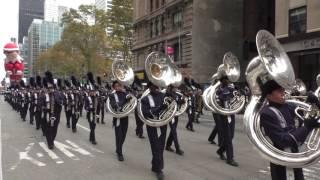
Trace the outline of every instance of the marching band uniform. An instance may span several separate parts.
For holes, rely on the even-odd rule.
[[[214,140],[217,134],[218,136],[218,145],[221,145],[222,139],[221,141],[221,136],[218,135],[222,133],[218,131],[221,131],[221,124],[220,115],[216,113],[213,112],[212,114],[215,122],[215,125],[208,139],[208,141],[212,144],[216,144]]]
[[[105,106],[107,93],[103,87],[102,84],[101,79],[98,75],[97,80],[97,81],[99,88],[98,102],[98,106],[96,112],[97,118],[97,122],[98,124],[101,118],[101,123],[104,124],[105,124],[104,120]]]
[[[29,82],[30,84],[29,94],[30,94],[29,98],[30,98],[29,116],[30,120],[30,124],[34,125],[33,124],[35,111],[35,95],[34,97],[35,91],[35,87],[36,87],[34,78],[32,77],[31,77]]]
[[[35,114],[36,128],[37,130],[40,129],[41,125],[42,106],[41,105],[40,100],[39,100],[42,93],[41,92],[41,85],[42,87],[41,81],[41,77],[39,76],[36,77],[36,82],[37,88],[35,92],[34,93],[34,100],[35,110]],[[44,134],[44,131],[43,132]]]
[[[166,146],[166,150],[173,152],[174,151],[171,147],[172,143],[174,142],[175,147],[177,155],[183,155],[184,153],[181,149],[179,144],[177,132],[177,127],[179,119],[179,117],[177,116],[175,116],[173,122],[172,120],[169,124],[170,128],[170,132],[167,141]],[[167,92],[168,96],[172,97],[177,103],[178,107],[182,107],[181,106],[184,102],[184,97],[175,92],[177,90],[173,90],[174,87],[171,87],[171,90],[167,89],[170,90]],[[173,92],[170,92],[171,91]]]
[[[73,89],[70,94],[71,112],[71,123],[72,131],[75,132],[77,131],[77,125],[80,115],[80,109],[79,111],[80,103],[80,95],[77,89],[79,87],[79,83],[78,82],[74,76],[71,77],[72,83],[72,89]]]
[[[128,116],[124,116],[126,117],[119,118],[113,117],[113,126],[115,130],[116,150],[117,156],[118,154],[118,158],[119,162],[124,160],[122,151],[122,147],[126,137],[128,126]],[[124,105],[131,99],[128,99],[128,93],[124,91],[123,87],[118,83],[120,82],[114,81],[112,85],[115,91],[109,95],[110,103],[111,107],[118,112],[121,112]]]
[[[164,168],[164,164],[163,155],[165,144],[167,128],[167,124],[160,127],[154,127],[147,125],[146,124],[147,131],[152,152],[152,168],[151,170],[156,173],[158,179],[163,179],[164,176],[162,170]],[[160,92],[156,86],[149,82],[148,86],[150,89],[150,94],[142,99],[141,101],[142,105],[142,111],[144,116],[148,118],[152,118],[159,117],[160,113],[167,108],[167,106],[164,102],[165,94],[161,92]],[[161,133],[159,135],[157,132],[157,128],[160,128]]]
[[[54,147],[54,141],[57,134],[58,126],[60,119],[61,109],[62,111],[63,98],[62,94],[58,91],[54,89],[55,87],[53,86],[55,86],[51,72],[46,72],[46,79],[45,84],[48,89],[48,91],[44,93],[42,97],[43,111],[43,121],[42,125],[46,126],[45,127],[45,134],[47,141],[49,149],[53,149]]]
[[[234,136],[235,122],[235,116],[233,115],[227,116],[223,115],[219,115],[221,119],[220,121],[221,129],[219,136],[221,135],[222,141],[217,153],[220,157],[220,159],[225,160],[224,154],[222,153],[226,152],[227,157],[226,159],[227,164],[231,165],[232,166],[238,166],[238,163],[234,161],[234,157],[232,140]],[[231,87],[228,81],[227,77],[223,77],[219,80],[223,82],[222,83],[221,87],[217,91],[217,95],[220,102],[223,107],[227,107],[229,103],[229,102],[233,97],[233,92],[236,90],[232,87]]]
[[[87,75],[89,87],[89,92],[85,100],[85,109],[87,112],[87,118],[89,125],[90,129],[90,133],[89,138],[90,142],[95,145],[97,144],[95,136],[95,132],[96,124],[95,120],[96,116],[96,111],[98,100],[96,94],[97,94],[96,91],[93,86],[94,86],[94,82],[93,75],[90,71]]]
[[[188,104],[187,113],[188,117],[188,121],[186,127],[189,130],[193,132],[194,131],[193,124],[195,117],[195,111],[196,109],[195,102],[196,104],[195,99],[196,101],[194,92],[190,89],[189,90],[188,94],[187,92]]]
[[[280,103],[275,101],[268,97],[270,97],[272,93],[278,93],[279,89],[284,97],[284,90],[279,84],[272,80],[270,80],[263,85],[262,90],[262,96],[265,97],[267,96],[269,104],[264,107],[263,108],[260,114],[261,125],[263,128],[265,133],[270,139],[275,147],[281,150],[288,148],[294,153],[298,152],[298,146],[304,142],[308,135],[311,130],[315,127],[319,127],[318,118],[312,117],[304,120],[304,126],[300,127],[295,127],[294,116],[295,118],[295,105],[283,102]],[[270,167],[272,180],[287,180],[286,170],[285,166],[275,164],[270,162]],[[301,168],[294,168],[293,171],[295,180],[303,180],[304,178],[303,172]],[[311,97],[309,94],[309,98]]]
[[[140,118],[138,114],[138,110],[136,106],[134,113],[136,123],[136,127],[135,132],[136,130],[136,135],[141,139],[143,139],[144,138],[143,133],[143,127],[144,123],[143,122]],[[138,100],[141,96],[142,90],[142,86],[141,82],[136,75],[134,78],[134,83],[133,81],[132,88],[133,92],[132,92]]]
[[[29,103],[28,90],[27,91],[23,80],[20,81],[21,86],[20,97],[20,114],[23,121],[26,121],[26,117],[29,106]]]

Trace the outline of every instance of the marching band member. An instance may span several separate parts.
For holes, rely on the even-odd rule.
[[[124,116],[126,117],[119,118],[113,117],[113,126],[115,130],[116,150],[117,155],[119,161],[124,161],[122,149],[122,147],[126,137],[128,126],[128,116]],[[114,91],[113,93],[109,94],[110,104],[112,108],[119,112],[123,110],[122,109],[126,103],[130,100],[128,94],[125,90],[122,84],[121,85],[118,81],[114,81],[112,85],[112,87]]]
[[[92,144],[95,145],[97,144],[95,136],[96,121],[95,123],[97,104],[98,103],[97,94],[94,85],[95,84],[94,80],[93,75],[90,71],[87,75],[88,81],[88,95],[86,96],[85,103],[85,109],[87,112],[87,119],[89,124],[90,130],[90,132],[89,139]]]
[[[136,136],[140,138],[140,139],[144,139],[145,137],[143,135],[143,127],[144,123],[143,122],[140,118],[138,114],[138,110],[136,106],[134,113],[136,124]],[[137,76],[134,77],[134,83],[133,81],[132,87],[133,93],[136,97],[138,100],[141,96],[143,91],[142,84],[141,82]]]
[[[182,156],[184,153],[183,149],[182,151],[179,144],[177,132],[177,128],[179,117],[177,116],[175,116],[173,122],[172,120],[169,124],[170,128],[170,132],[167,141],[166,146],[166,150],[171,152],[175,152],[174,151],[171,147],[172,143],[174,142],[176,153],[177,154]],[[178,107],[180,107],[184,102],[184,98],[176,92],[177,90],[177,88],[171,85],[167,87],[167,95],[173,98],[177,103]]]
[[[303,143],[313,128],[320,127],[319,117],[316,118],[311,116],[310,118],[304,120],[304,126],[300,127],[295,127],[294,116],[295,118],[295,104],[285,103],[285,92],[284,88],[280,86],[275,80],[270,80],[262,86],[262,96],[267,98],[269,104],[264,107],[263,108],[260,115],[261,125],[264,129],[265,133],[270,139],[275,147],[281,150],[288,148],[294,153],[298,152],[298,146]],[[272,180],[287,180],[286,170],[285,166],[275,164],[270,161],[270,168]],[[301,168],[295,168],[293,170],[295,180],[303,180],[304,178],[303,172]],[[308,94],[308,100],[320,104],[316,97],[311,93]]]
[[[53,77],[51,73],[52,72],[47,71],[45,74],[45,79],[44,84],[47,89],[47,90],[42,97],[43,111],[43,122],[44,123],[40,124],[45,126],[45,134],[47,141],[47,142],[49,149],[53,149],[54,147],[54,141],[56,137],[58,128],[58,123],[59,125],[63,101],[63,96],[59,91],[55,90],[56,86],[54,83]]]
[[[68,80],[64,80],[65,87],[64,98],[64,105],[66,120],[66,124],[67,128],[70,128],[70,121],[72,117],[72,100],[71,96],[72,92],[71,88],[71,84]]]
[[[35,116],[36,125],[36,129],[39,130],[41,126],[41,120],[42,110],[42,106],[40,102],[40,98],[42,93],[41,87],[42,85],[41,78],[40,76],[36,76],[36,89],[33,95],[34,99],[33,101],[34,103],[35,113],[34,117]],[[43,133],[44,135],[44,130]]]
[[[77,125],[80,115],[80,95],[78,90],[79,84],[75,77],[73,76],[71,76],[72,88],[72,90],[70,94],[71,110],[71,122],[72,132],[77,132]]]
[[[97,122],[98,124],[101,118],[101,123],[104,124],[105,124],[104,120],[105,108],[106,99],[107,93],[105,89],[102,85],[101,77],[98,76],[97,78],[98,88],[99,95],[98,96],[98,106],[96,112],[97,118]]]
[[[195,119],[195,112],[196,108],[195,103],[195,95],[192,89],[191,88],[187,88],[186,96],[188,97],[188,107],[187,109],[188,121],[186,125],[186,128],[191,131],[194,132],[193,123]]]
[[[30,120],[30,124],[33,125],[34,118],[35,112],[35,86],[36,88],[35,80],[32,76],[29,80],[30,87],[29,91],[30,97],[29,95],[30,100],[29,115]]]
[[[232,166],[238,166],[238,164],[234,159],[233,147],[232,140],[234,136],[235,122],[235,116],[233,115],[227,116],[219,114],[220,118],[221,118],[220,123],[221,130],[219,136],[221,135],[222,141],[217,152],[217,153],[220,157],[221,158],[219,159],[226,160],[227,164],[228,164]],[[233,97],[233,93],[235,90],[231,85],[227,77],[225,76],[220,79],[221,83],[220,89],[218,89],[217,93],[216,93],[220,102],[223,107],[227,107],[230,101]],[[224,152],[226,152],[227,157],[224,156]]]
[[[146,125],[147,131],[152,152],[152,166],[151,170],[156,173],[158,179],[163,179],[164,177],[162,170],[164,168],[164,164],[163,155],[165,144],[167,128],[167,124],[160,127],[152,127],[153,126]],[[149,82],[147,86],[150,90],[150,94],[142,99],[141,102],[143,106],[142,111],[144,116],[150,118],[159,117],[162,111],[166,109],[168,107],[167,106],[164,102],[165,94],[161,92],[157,86],[150,82]],[[160,129],[160,134],[158,134],[157,129],[158,128]]]

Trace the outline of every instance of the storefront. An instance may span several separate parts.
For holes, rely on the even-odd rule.
[[[288,54],[294,68],[295,73],[296,77],[302,79],[305,83],[307,87],[308,90],[312,90],[316,89],[316,83],[315,81],[316,77],[320,72],[320,38],[312,38],[310,39],[302,40],[283,44],[284,47]]]

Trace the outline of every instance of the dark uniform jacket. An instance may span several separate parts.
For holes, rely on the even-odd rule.
[[[294,120],[295,114],[294,110],[296,109],[295,105],[286,103],[282,105],[270,102],[269,104],[262,109],[260,118],[261,120],[261,126],[263,127],[266,134],[271,140],[274,144],[275,147],[282,150],[286,148],[296,149],[300,144],[304,142],[307,137],[310,130],[306,127],[302,127],[296,128]]]
[[[127,101],[127,98],[126,98],[128,94],[127,92],[117,91],[114,92],[110,94],[109,93],[110,104],[112,108],[118,112],[122,110],[123,107]]]
[[[141,99],[142,107],[142,111],[144,116],[148,118],[154,118],[159,117],[160,112],[166,108],[166,105],[163,104],[165,96],[165,94],[161,92],[152,92],[147,96]]]

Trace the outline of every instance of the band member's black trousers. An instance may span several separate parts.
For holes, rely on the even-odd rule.
[[[122,147],[124,143],[126,137],[128,126],[128,117],[122,117],[124,118],[116,119],[118,118],[113,118],[113,124],[115,131],[116,150],[116,153],[119,155],[123,155],[122,152]],[[120,122],[117,122],[118,121]]]
[[[70,110],[66,110],[65,112],[67,125],[69,128],[70,124],[70,120],[72,116],[72,111]]]
[[[87,119],[89,124],[90,130],[89,140],[92,142],[95,142],[96,140],[95,135],[95,131],[96,123],[94,117],[95,119],[94,115],[95,117],[95,112],[92,116],[92,111],[88,111],[87,114]]]
[[[35,113],[35,119],[36,125],[36,129],[39,129],[41,126],[41,114],[42,112],[37,110]]]
[[[193,124],[195,116],[195,112],[194,111],[190,112],[189,113],[189,109],[187,113],[188,115],[188,121],[186,127],[188,129],[193,130]]]
[[[172,123],[172,120],[169,124],[170,128],[170,132],[168,137],[166,147],[170,147],[174,141],[175,148],[177,152],[178,151],[180,150],[180,146],[178,140],[177,132],[176,128],[177,130],[178,121],[178,117],[174,117],[174,123]]]
[[[136,123],[136,135],[138,136],[142,136],[143,134],[143,127],[144,123],[143,122],[140,118],[138,114],[138,110],[136,108],[135,110],[135,114],[134,112]]]
[[[215,125],[208,139],[209,142],[214,141],[215,138],[218,133],[218,144],[220,147],[222,140],[220,135],[219,137],[219,134],[222,134],[218,132],[221,131],[221,124],[220,115],[215,113],[211,113],[213,114],[214,122],[215,120]]]
[[[73,113],[72,116],[72,127],[71,125],[72,129],[76,129],[76,127],[79,117],[80,116],[75,113]]]
[[[34,116],[35,112],[34,114],[35,106],[34,105],[30,105],[29,110],[29,111],[30,124],[33,124],[34,118]]]
[[[80,117],[82,117],[82,115],[84,104],[82,102],[80,105],[79,103],[79,107]]]
[[[99,105],[98,103],[96,114],[99,115],[99,118],[98,117],[97,121],[99,124],[99,120],[100,118],[102,123],[104,122],[104,111],[105,105],[104,107],[104,102],[102,103],[103,102],[99,102]],[[100,112],[101,112],[101,116],[100,117]]]
[[[234,155],[233,152],[233,147],[232,140],[234,136],[235,121],[234,116],[231,116],[231,121],[229,124],[227,117],[227,116],[220,115],[221,119],[221,131],[219,131],[219,136],[221,136],[222,140],[221,145],[217,152],[219,153],[223,153],[226,152],[227,158],[228,162],[229,161],[233,160]]]
[[[29,103],[25,103],[21,109],[21,117],[24,122],[26,120],[27,110],[28,112]]]
[[[270,164],[270,168],[272,180],[287,180],[286,169],[286,167],[284,166],[279,165],[271,163]],[[294,171],[294,180],[304,180],[304,177],[303,172],[301,168],[296,168],[292,171]]]
[[[157,129],[156,127],[152,127],[147,125],[147,131],[152,152],[152,171],[157,172],[161,172],[164,166],[163,154],[165,145],[166,137],[167,125],[161,126],[160,128],[161,132],[160,136],[158,136]]]
[[[50,146],[54,145],[54,141],[56,137],[59,123],[60,121],[61,108],[55,106],[54,118],[55,116],[56,118],[53,124],[52,123],[49,117],[46,113],[50,113],[48,112],[46,112],[45,115],[46,118],[43,119],[44,121],[42,125],[44,124],[45,128],[44,127],[48,146]],[[46,119],[49,118],[49,120]]]

